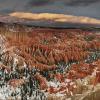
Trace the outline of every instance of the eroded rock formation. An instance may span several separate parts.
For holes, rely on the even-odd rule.
[[[90,93],[90,95],[93,91],[97,91],[95,89],[100,82],[100,36],[99,32],[90,31],[86,31],[78,29],[63,29],[59,30],[55,29],[47,29],[35,28],[18,25],[14,24],[16,25],[1,25],[0,30],[0,76],[1,80],[0,81],[0,85],[1,89],[0,94],[2,98],[17,100],[15,99],[24,100],[57,100],[58,97],[59,99],[60,100],[66,100],[70,98],[72,100],[79,100],[80,96],[82,97],[82,100],[86,100],[85,99],[87,95],[86,93]],[[8,91],[10,92],[5,92]]]

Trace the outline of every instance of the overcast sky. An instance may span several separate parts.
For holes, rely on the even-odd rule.
[[[27,12],[38,13],[42,13],[40,12],[47,13],[59,13],[68,14],[81,16],[85,16],[92,17],[100,19],[100,0],[0,0],[0,13],[2,14],[6,14],[11,13],[17,11]]]

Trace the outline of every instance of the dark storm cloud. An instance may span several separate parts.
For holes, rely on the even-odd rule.
[[[99,1],[100,1],[100,0],[67,0],[64,2],[66,5],[73,6],[85,6],[93,4],[91,3],[95,3]]]
[[[54,2],[53,0],[30,0],[28,4],[31,6],[42,6],[47,5]]]
[[[5,14],[6,14],[14,12],[25,12],[40,13],[56,13],[69,14],[79,16],[86,16],[90,17],[99,18],[100,20],[100,0],[0,0],[0,13]]]
[[[52,4],[54,3],[58,4],[58,2],[59,2],[64,5],[73,6],[84,6],[91,5],[93,3],[100,1],[100,0],[30,0],[29,3],[29,5],[34,6],[42,6]]]

